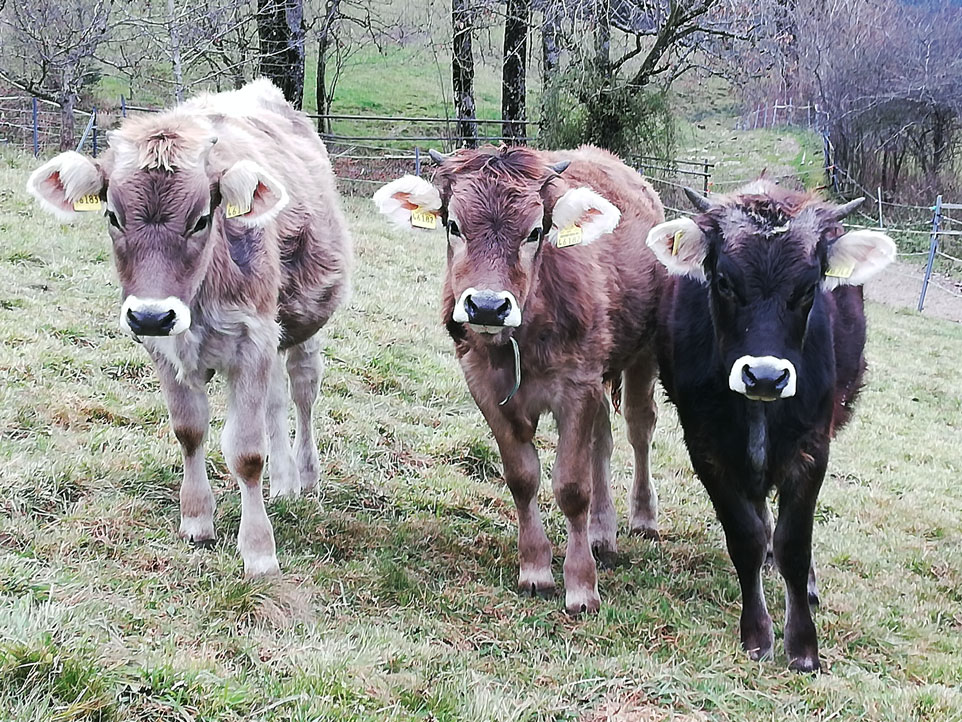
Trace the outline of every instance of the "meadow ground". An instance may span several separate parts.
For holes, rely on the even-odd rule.
[[[773,661],[750,663],[737,644],[739,593],[717,521],[688,461],[673,411],[662,404],[654,454],[664,542],[621,537],[622,564],[599,575],[603,606],[596,618],[571,620],[558,600],[529,599],[516,594],[515,515],[491,438],[467,392],[438,319],[437,302],[444,257],[442,238],[391,231],[363,198],[346,202],[358,249],[354,297],[327,329],[325,378],[316,416],[325,472],[318,490],[307,498],[270,504],[284,579],[246,582],[234,544],[239,518],[238,496],[217,449],[224,387],[214,380],[214,426],[209,468],[218,503],[219,543],[212,549],[195,549],[176,538],[180,457],[145,351],[115,330],[118,300],[102,218],[89,218],[68,229],[36,211],[22,189],[32,158],[2,156],[0,177],[0,720],[292,720],[550,720],[639,722],[677,720],[962,720],[962,448],[962,401],[958,381],[962,326],[870,304],[869,379],[855,420],[836,442],[814,530],[823,604],[816,617],[826,672],[817,677],[790,674],[780,649]],[[623,419],[617,417],[614,480],[621,518],[630,471]],[[544,483],[541,498],[560,573],[564,524]],[[780,643],[784,611],[780,580],[773,572],[764,580]],[[554,433],[549,423],[538,439],[546,469],[553,458]]]

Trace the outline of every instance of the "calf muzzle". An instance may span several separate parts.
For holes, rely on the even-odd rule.
[[[190,309],[176,297],[170,297],[163,299],[141,299],[135,296],[128,296],[123,305],[121,312],[121,325],[136,337],[153,336],[167,336],[176,335],[189,329],[191,319]]]
[[[756,357],[745,355],[735,361],[730,372],[729,383],[731,390],[742,394],[751,400],[770,401],[792,397],[795,393],[797,375],[794,365],[788,360],[771,356]]]
[[[476,327],[493,328],[516,327],[521,325],[521,314],[519,305],[513,294],[507,291],[480,290],[473,288],[468,288],[462,294],[455,306],[453,314],[453,321],[460,323],[466,323]]]

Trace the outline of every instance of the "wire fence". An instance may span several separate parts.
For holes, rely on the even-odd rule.
[[[502,136],[500,119],[477,119],[478,136],[469,138],[458,133],[457,120],[447,117],[393,116],[350,114],[311,115],[328,149],[341,190],[349,194],[370,195],[378,186],[404,173],[423,174],[431,163],[427,150],[432,149],[447,153],[476,140],[479,144],[509,142],[537,143],[537,124],[529,120],[521,123],[527,133],[521,138]],[[931,206],[886,201],[880,189],[866,189],[834,162],[834,150],[827,134],[823,130],[825,180],[839,196],[848,198],[860,195],[870,200],[845,225],[849,228],[881,230],[895,238],[901,259],[911,263],[925,262],[918,275],[920,286],[917,309],[923,311],[927,295],[938,294],[962,300],[962,204],[946,203],[940,195]],[[756,178],[715,180],[715,165],[708,160],[638,156],[627,160],[656,188],[669,215],[693,215],[683,189],[691,186],[708,196],[717,186],[729,191]],[[0,96],[0,142],[40,155],[61,148],[61,112],[58,104],[24,95]],[[132,103],[122,96],[117,104],[105,109],[76,110],[72,147],[95,156],[102,148],[102,129],[111,127],[130,113],[156,112],[161,109]],[[814,104],[796,105],[790,100],[758,107],[742,116],[736,124],[743,129],[797,125],[821,130],[827,115]],[[798,182],[794,174],[771,178],[776,182]]]

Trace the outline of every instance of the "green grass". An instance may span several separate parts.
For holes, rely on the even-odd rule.
[[[102,218],[64,227],[36,211],[22,189],[32,159],[6,155],[0,162],[0,186],[15,189],[0,204],[0,720],[31,720],[585,720],[962,720],[962,507],[958,359],[962,353],[962,326],[869,306],[871,373],[856,419],[835,444],[815,529],[823,604],[816,619],[827,672],[818,677],[792,675],[780,650],[774,661],[751,663],[738,646],[739,591],[711,505],[690,469],[673,410],[662,404],[654,455],[666,542],[621,537],[622,566],[601,572],[602,613],[585,621],[566,618],[560,600],[532,600],[516,594],[516,520],[492,440],[466,389],[436,312],[445,250],[440,237],[393,232],[362,198],[347,202],[357,249],[354,297],[326,331],[327,369],[316,421],[324,468],[318,491],[307,498],[270,504],[284,577],[278,581],[244,581],[235,543],[240,505],[217,446],[224,405],[223,387],[214,382],[215,430],[208,464],[217,499],[218,545],[196,550],[176,538],[180,457],[146,353],[116,331],[117,295]],[[623,419],[617,417],[614,482],[622,520],[630,469]],[[541,493],[559,583],[564,524],[545,483]],[[765,581],[779,639],[784,616],[780,579],[770,574]],[[538,439],[548,466],[555,440],[549,424]]]

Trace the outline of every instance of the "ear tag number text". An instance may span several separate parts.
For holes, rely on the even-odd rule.
[[[250,207],[245,208],[229,203],[227,203],[225,207],[225,215],[228,219],[244,215],[250,212]]]
[[[85,194],[73,203],[73,210],[80,212],[101,211],[101,201],[99,195],[95,194]]]
[[[581,244],[583,239],[583,231],[581,227],[576,225],[572,225],[558,231],[556,243],[557,248],[564,248]]]
[[[411,212],[411,225],[416,228],[420,228],[430,230],[435,230],[438,226],[438,218],[434,211],[419,206]]]

